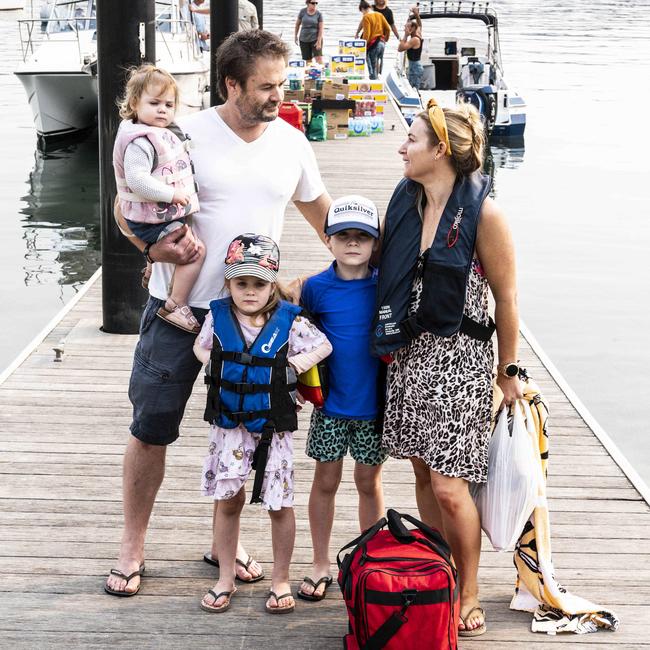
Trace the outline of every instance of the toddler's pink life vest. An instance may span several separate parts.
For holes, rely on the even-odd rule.
[[[185,217],[200,210],[193,175],[192,163],[188,151],[190,138],[182,140],[170,129],[135,123],[129,120],[122,120],[115,141],[113,153],[113,163],[121,212],[125,218],[140,223],[158,224]],[[137,137],[146,137],[154,147],[156,154],[155,166],[151,173],[153,177],[178,189],[182,189],[190,196],[190,203],[185,206],[148,201],[132,192],[126,183],[124,171],[124,154],[127,146]]]

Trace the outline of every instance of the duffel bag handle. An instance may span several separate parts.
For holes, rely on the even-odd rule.
[[[389,528],[396,539],[405,543],[411,543],[416,539],[402,523],[402,519],[406,520],[422,532],[437,552],[451,564],[451,552],[448,544],[439,532],[412,516],[406,513],[399,513],[393,509],[389,509],[387,515],[388,516]],[[393,530],[397,531],[401,536],[400,538]],[[406,533],[406,537],[404,535],[404,530]]]
[[[349,562],[346,563],[346,559],[341,560],[341,554],[348,549],[352,547],[357,547],[364,544],[386,525],[387,520],[383,517],[370,528],[366,530],[359,536],[343,547],[340,550],[337,555],[337,564],[340,570],[346,573],[349,566]],[[343,569],[343,565],[347,565],[345,569]]]
[[[399,513],[393,509],[389,509],[387,512],[388,527],[392,535],[400,542],[405,544],[409,544],[417,540],[404,525],[401,518],[406,516]]]

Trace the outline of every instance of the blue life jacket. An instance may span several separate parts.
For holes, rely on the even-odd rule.
[[[401,180],[392,196],[386,213],[377,291],[377,312],[375,317],[372,350],[375,355],[382,356],[403,346],[423,332],[427,331],[446,338],[460,331],[479,340],[489,341],[495,328],[492,320],[487,327],[464,315],[467,280],[471,269],[481,208],[492,184],[488,176],[476,172],[468,176],[458,178],[440,220],[431,248],[424,252],[423,269],[423,287],[419,305],[415,314],[409,317],[408,313],[421,243],[422,221],[417,208],[418,184],[408,179]]]
[[[251,503],[259,502],[270,442],[275,432],[293,431],[297,429],[296,397],[296,374],[287,362],[288,342],[291,327],[295,318],[301,311],[300,307],[281,301],[252,344],[247,346],[239,324],[233,312],[230,297],[210,302],[210,308],[213,319],[213,345],[205,379],[209,389],[204,419],[222,428],[232,429],[243,423],[248,431],[262,434],[253,459],[253,467],[256,471]]]

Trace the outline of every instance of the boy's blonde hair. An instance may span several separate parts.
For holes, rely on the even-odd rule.
[[[175,80],[171,74],[166,71],[151,64],[145,64],[130,69],[125,89],[124,96],[118,100],[119,114],[122,119],[137,121],[137,114],[135,108],[142,95],[148,88],[155,87],[159,88],[159,94],[163,94],[171,88],[174,92],[175,105],[178,106],[179,100],[179,94],[178,87]]]

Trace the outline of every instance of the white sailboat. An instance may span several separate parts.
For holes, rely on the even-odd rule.
[[[19,21],[23,62],[15,72],[25,88],[38,135],[46,140],[69,135],[95,126],[97,112],[97,54],[95,0],[55,0],[45,4],[39,16]],[[179,115],[201,109],[209,81],[209,57],[200,50],[195,29],[189,15],[181,11],[178,0],[156,3],[156,50],[157,64],[169,71],[175,78],[179,86],[181,101]]]

